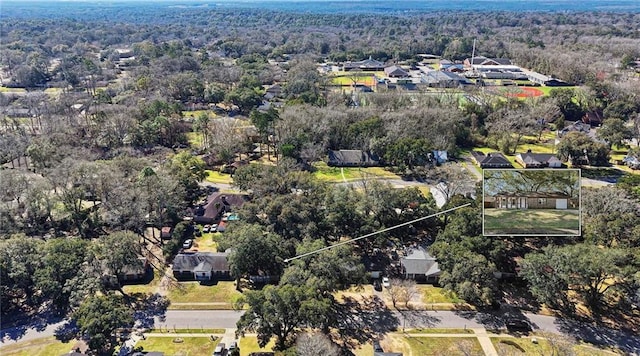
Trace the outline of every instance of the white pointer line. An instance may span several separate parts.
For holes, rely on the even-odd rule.
[[[322,248],[290,258],[284,260],[285,264],[293,260],[298,259],[314,254],[345,244],[351,243],[355,241],[388,231],[404,226],[412,224],[416,222],[430,218],[453,211],[467,206],[471,205],[471,203],[466,203],[466,204],[452,208],[427,216],[423,217],[413,220],[397,225],[374,232],[355,238]]]

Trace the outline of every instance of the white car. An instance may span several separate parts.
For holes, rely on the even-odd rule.
[[[385,288],[389,288],[390,286],[390,282],[388,277],[383,277],[382,280],[382,286]]]
[[[182,246],[184,249],[188,249],[192,247],[193,241],[190,239],[184,241]]]

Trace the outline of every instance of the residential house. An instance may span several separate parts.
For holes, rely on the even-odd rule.
[[[346,71],[384,71],[385,67],[384,63],[379,61],[375,60],[370,56],[369,58],[361,61],[351,62],[345,62],[343,65],[343,70]]]
[[[474,161],[482,168],[513,168],[513,166],[507,158],[502,154],[498,152],[493,152],[485,154],[481,152],[477,151],[472,151],[471,154]]]
[[[437,282],[438,279],[441,273],[436,259],[430,255],[427,251],[422,248],[408,250],[407,256],[400,260],[404,275],[405,278],[426,282]]]
[[[394,65],[389,67],[384,68],[385,75],[390,78],[404,78],[409,77],[409,73],[403,69],[397,66]]]
[[[142,281],[150,275],[151,269],[150,263],[146,257],[139,257],[138,260],[139,262],[131,265],[125,266],[117,276],[119,283],[127,283],[138,282]]]
[[[171,239],[172,231],[172,227],[168,226],[165,226],[161,228],[161,233],[160,235],[161,239]]]
[[[372,153],[359,150],[330,150],[328,156],[328,165],[338,167],[361,167],[380,166],[380,160],[378,156]]]
[[[560,210],[573,209],[577,209],[577,199],[572,199],[570,195],[562,192],[501,192],[494,195],[494,207],[498,209],[555,209]]]
[[[175,256],[172,269],[175,278],[179,280],[186,280],[209,281],[213,279],[230,279],[230,270],[228,260],[228,253],[195,252],[193,253],[181,253]]]
[[[434,150],[433,152],[432,150],[433,159],[437,164],[441,164],[447,162],[448,160],[448,155],[447,151],[443,150]]]
[[[242,206],[245,202],[249,200],[249,196],[242,194],[222,194],[218,192],[215,192],[207,197],[207,203],[196,208],[194,212],[194,216],[193,221],[200,224],[210,224],[219,221],[222,217],[224,213],[230,212]]]
[[[582,122],[583,121],[577,121],[572,124],[568,126],[563,128],[562,130],[558,131],[558,137],[563,137],[566,133],[575,131],[580,132],[588,133],[590,130],[590,124]]]
[[[429,71],[421,75],[421,83],[425,84],[430,87],[453,88],[472,84],[469,80],[457,74],[451,72],[443,71]]]
[[[521,165],[525,168],[559,168],[564,167],[562,163],[554,154],[542,153],[532,153],[530,149],[525,153],[521,153],[517,154],[515,160]]]
[[[585,114],[582,118],[582,122],[591,126],[600,126],[603,122],[604,119],[602,110],[593,110],[595,111],[590,111]]]
[[[270,100],[281,96],[282,92],[282,87],[278,84],[273,84],[275,85],[267,86],[265,88],[265,93],[264,97],[266,100]]]

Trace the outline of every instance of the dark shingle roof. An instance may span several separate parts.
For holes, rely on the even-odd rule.
[[[176,255],[173,262],[173,271],[204,271],[207,267],[211,271],[229,271],[229,265],[227,259],[228,253],[196,252],[198,253],[185,253]]]
[[[372,154],[358,150],[329,150],[329,165],[372,165],[377,165],[379,162],[379,158]]]

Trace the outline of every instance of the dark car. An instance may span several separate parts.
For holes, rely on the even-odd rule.
[[[384,352],[384,351],[380,345],[381,344],[377,341],[375,341],[374,340],[373,345],[374,352]]]
[[[379,280],[375,280],[373,283],[374,290],[377,291],[382,291],[382,285],[380,281]]]
[[[533,331],[531,325],[528,321],[520,319],[509,319],[505,321],[505,325],[508,331],[527,332]]]

